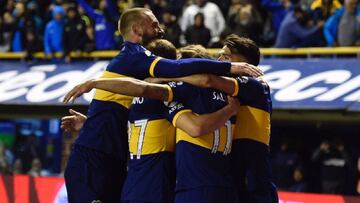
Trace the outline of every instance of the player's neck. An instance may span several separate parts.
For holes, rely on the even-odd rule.
[[[127,36],[125,37],[124,35],[124,43],[125,41],[128,42],[134,43],[138,44],[141,44],[142,40],[142,38],[138,36],[134,35],[129,35],[131,36]]]

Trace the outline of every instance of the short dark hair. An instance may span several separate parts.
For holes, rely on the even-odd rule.
[[[137,22],[139,23],[140,22],[144,19],[144,13],[147,12],[152,12],[152,11],[146,8],[132,8],[130,9],[125,10],[125,12],[120,16],[118,28],[121,34],[124,35],[126,34],[131,26],[132,23]]]
[[[153,40],[147,44],[146,48],[154,54],[168,59],[176,59],[177,57],[176,48],[170,41],[163,39],[156,39],[154,40]]]
[[[240,37],[239,36],[235,34],[230,34],[225,40],[225,41],[224,45],[228,47],[230,50],[232,54],[237,54],[241,55],[246,58],[246,59],[248,63],[256,66],[259,64],[260,60],[260,50],[258,46],[257,46],[255,42],[248,38]]]

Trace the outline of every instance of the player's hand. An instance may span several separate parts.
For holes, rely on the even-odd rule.
[[[233,115],[236,115],[240,107],[240,103],[237,98],[233,97],[227,96],[228,104],[229,107],[232,111]]]
[[[253,65],[243,62],[232,62],[231,64],[231,68],[230,72],[233,74],[240,75],[247,75],[255,77],[258,77],[264,75],[263,71],[261,70],[257,67]]]
[[[75,99],[83,94],[91,91],[94,87],[94,80],[89,80],[76,86],[64,96],[63,102],[65,103],[74,102]]]
[[[70,116],[65,116],[61,118],[61,129],[62,129],[66,132],[79,132],[87,118],[86,116],[72,109],[69,109]]]

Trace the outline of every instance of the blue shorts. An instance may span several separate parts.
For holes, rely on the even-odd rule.
[[[175,197],[175,203],[237,203],[238,201],[237,195],[235,190],[233,188],[215,187],[200,187],[202,188],[198,188],[187,190],[177,191]]]
[[[122,187],[126,174],[126,161],[116,158],[113,156],[91,149],[78,145],[74,145],[71,152],[64,175],[68,196],[69,203],[77,203],[92,202],[97,200],[108,203],[119,203],[121,198],[121,193]]]
[[[272,173],[270,160],[269,147],[262,143],[248,139],[238,139],[233,142],[231,155],[233,168],[233,173],[236,187],[238,192],[239,202],[269,203],[278,203],[278,197],[275,184],[274,183]]]

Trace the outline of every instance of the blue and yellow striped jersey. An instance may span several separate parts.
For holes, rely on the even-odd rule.
[[[132,97],[113,93],[101,90],[96,90],[94,97],[91,103],[87,114],[88,118],[83,127],[78,138],[75,143],[81,145],[104,152],[109,154],[113,154],[124,160],[127,159],[128,152],[127,137],[126,133],[129,110],[128,109],[132,101]],[[149,69],[157,57],[153,55],[143,47],[137,44],[125,42],[120,53],[113,59],[112,59],[101,77],[104,78],[127,77],[133,77],[142,79],[149,76]]]
[[[180,190],[206,186],[232,187],[232,179],[230,171],[230,160],[228,155],[231,149],[234,119],[233,122],[228,121],[224,126],[212,133],[196,138],[192,137],[180,129],[176,129],[176,156],[177,178],[177,183],[176,190]],[[227,105],[227,98],[225,94],[216,90],[199,88],[183,82],[173,82],[169,84],[173,92],[173,99],[183,104],[186,108],[190,108],[195,114],[204,114],[216,111]],[[188,110],[178,110],[173,117],[173,124],[175,124],[177,117]]]
[[[237,115],[237,120],[234,135],[234,140],[241,139],[249,139],[269,145],[270,139],[270,130],[271,124],[270,119],[272,108],[272,103],[270,93],[270,88],[266,83],[254,78],[241,76],[241,77],[236,78],[238,91],[233,94],[240,100],[241,106]]]
[[[75,143],[99,151],[117,156],[121,159],[126,160],[128,152],[127,138],[126,134],[128,115],[128,109],[132,101],[132,97],[130,97],[101,90],[96,90],[95,96],[91,103],[87,114],[88,118],[83,127],[78,138]],[[110,62],[101,78],[128,77],[133,77],[139,79],[143,79],[150,76],[169,77],[175,77],[199,73],[227,74],[230,70],[231,63],[213,61],[204,59],[194,59],[172,60],[157,57],[140,45],[135,43],[127,42],[123,43],[120,53],[114,58]]]
[[[172,118],[163,102],[156,100],[147,99],[142,97],[134,97],[132,105],[130,109],[129,120],[129,132],[128,130],[130,156],[128,164],[128,174],[123,187],[122,200],[132,200],[154,202],[171,202],[174,195],[175,179],[175,127],[169,122]]]

